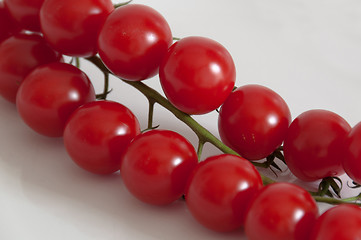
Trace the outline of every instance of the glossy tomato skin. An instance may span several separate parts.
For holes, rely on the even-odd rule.
[[[337,176],[343,174],[344,170],[342,166],[342,160],[344,152],[342,147],[351,128],[349,124],[340,116],[330,111],[317,109],[307,111],[299,115],[291,124],[284,142],[284,154],[287,165],[292,173],[297,177],[304,181],[312,181],[332,176]]]
[[[117,8],[110,14],[101,30],[98,41],[99,54],[105,65],[116,75],[121,78],[132,81],[137,81],[146,79],[155,76],[158,72],[160,63],[167,51],[173,40],[171,31],[169,26],[165,19],[155,10],[147,6],[139,4],[131,4]]]
[[[342,204],[329,209],[320,216],[314,226],[311,236],[310,240],[353,240],[361,238],[361,210],[358,206],[350,204]]]
[[[184,193],[186,184],[189,176],[198,163],[197,155],[192,145],[182,136],[175,132],[167,130],[152,130],[139,135],[132,141],[124,155],[121,166],[121,175],[124,183],[128,190],[138,199],[146,203],[156,205],[164,205],[169,204],[180,198]]]
[[[266,186],[256,195],[248,211],[245,224],[245,232],[249,240],[302,240],[309,239],[310,232],[318,216],[318,208],[316,202],[308,192],[301,188],[293,184],[287,183],[275,183]]]
[[[36,32],[40,32],[40,26],[39,15],[40,9],[42,5],[45,0],[4,0],[5,5],[13,17],[22,27],[28,30],[34,31]]]
[[[248,160],[234,155],[223,154],[207,158],[198,165],[190,176],[185,195],[187,205],[189,210],[196,220],[204,226],[214,231],[225,232],[236,230],[243,226],[248,205],[254,196],[262,186],[262,181],[260,176],[256,169]]]
[[[140,128],[138,120],[132,112],[126,107],[119,103],[111,101],[97,101],[85,104],[73,112],[66,125],[64,132],[64,143],[67,151],[71,158],[77,165],[85,170],[95,174],[112,174],[120,169],[121,158],[131,140],[140,133]]]
[[[223,142],[238,152],[240,155],[249,160],[258,160],[268,156],[281,145],[285,137],[289,126],[291,122],[291,113],[285,101],[274,91],[266,87],[258,85],[245,85],[232,92],[221,107],[218,120],[218,127],[220,136]]]
[[[160,67],[159,75],[161,84],[164,92],[167,97],[172,104],[183,112],[190,114],[204,114],[214,110],[220,106],[226,99],[231,92],[234,86],[236,74],[235,66],[232,58],[228,51],[223,46],[217,42],[208,38],[191,36],[184,38],[178,41],[171,46]]]
[[[0,2],[0,23],[2,23],[0,27],[0,43],[7,38],[13,35],[21,29],[15,19],[13,18],[5,7],[3,2]]]
[[[343,167],[348,176],[354,181],[359,184],[361,184],[361,122],[357,124],[357,125],[353,127],[348,136],[346,141],[345,142],[345,148],[344,152],[345,154],[342,160]]]
[[[16,104],[19,114],[26,124],[39,134],[50,137],[59,137],[63,136],[64,127],[69,117],[75,109],[88,102],[95,101],[95,92],[92,84],[84,72],[72,65],[64,63],[51,63],[40,66],[27,75],[20,87],[17,94]]]
[[[40,35],[34,34],[28,35],[30,34],[19,33],[7,39],[0,44],[0,95],[8,101],[15,103],[16,98],[16,94],[20,84],[28,73],[40,65],[52,62],[57,62],[62,59],[61,55],[56,52],[48,46],[44,39]]]
[[[97,40],[100,29],[108,15],[114,10],[111,0],[77,0],[76,3],[72,0],[47,0],[42,7],[40,13],[40,21],[43,34],[45,38],[53,48],[65,55],[80,57],[89,57],[95,55],[97,52]]]

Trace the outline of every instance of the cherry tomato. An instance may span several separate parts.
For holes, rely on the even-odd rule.
[[[159,74],[160,80],[164,93],[172,104],[179,109],[189,114],[204,114],[214,110],[220,106],[226,99],[231,92],[234,86],[236,74],[234,62],[228,51],[220,44],[210,39],[202,37],[187,37],[178,41],[171,46],[160,67]]]
[[[239,228],[244,224],[246,211],[251,200],[257,192],[262,186],[262,181],[260,175],[252,164],[247,160],[234,155],[223,154],[216,156],[210,157],[201,162],[195,169],[189,179],[189,183],[185,195],[187,205],[191,213],[199,223],[212,230],[223,232],[231,231]]]
[[[218,127],[221,139],[224,143],[232,148],[245,158],[251,160],[258,160],[268,156],[282,144],[286,135],[291,119],[291,113],[286,103],[277,93],[266,87],[258,85],[248,85],[240,87],[230,95],[221,107],[218,122]]]
[[[119,170],[122,155],[127,148],[129,143],[134,137],[140,133],[140,127],[137,119],[129,109],[119,103],[110,101],[97,101],[85,104],[77,109],[71,116],[64,130],[64,142],[67,152],[75,163],[80,167],[92,173],[99,174],[110,174]]]
[[[86,75],[80,70],[72,65],[64,63],[50,63],[39,67],[34,70],[25,78],[18,91],[16,101],[17,109],[21,117],[27,125],[40,134],[51,137],[62,137],[66,121],[75,109],[87,102],[95,101],[95,94],[93,86]]]
[[[198,161],[197,155],[192,145],[182,136],[175,132],[166,130],[152,130],[139,135],[132,141],[124,155],[121,166],[121,175],[125,185],[130,192],[138,199],[146,203],[157,205],[164,205],[169,204],[180,198],[184,194],[185,188],[189,175],[196,166]]]
[[[245,232],[249,240],[302,240],[309,239],[310,232],[318,216],[318,208],[316,202],[308,192],[298,186],[288,183],[275,183],[266,186],[256,195],[248,211],[245,224]]]
[[[361,184],[361,122],[357,124],[357,125],[353,127],[348,136],[346,141],[345,142],[345,154],[343,158],[342,159],[343,166],[345,171],[350,178],[354,181],[360,184]]]
[[[108,15],[114,8],[111,0],[78,0],[75,2],[72,0],[47,0],[42,7],[40,13],[40,21],[43,34],[45,38],[54,49],[66,55],[81,57],[89,57],[95,55],[97,52],[97,40],[100,29]]]
[[[352,240],[361,239],[361,210],[358,206],[349,204],[342,204],[329,209],[320,216],[315,225],[312,232],[310,240]]]
[[[0,1],[0,23],[2,23],[0,27],[0,43],[7,38],[13,35],[17,32],[20,31],[20,27],[19,27],[17,22],[16,21],[9,13],[7,8],[5,8],[4,3]]]
[[[351,128],[349,124],[340,116],[330,111],[317,109],[307,111],[299,115],[291,124],[284,142],[284,154],[287,165],[292,173],[301,180],[308,181],[312,181],[328,177],[338,176],[344,173],[342,165],[342,159],[344,154],[342,146]]]
[[[40,31],[39,12],[42,5],[45,0],[4,0],[5,5],[13,17],[23,28],[33,31],[37,32],[41,32]]]
[[[15,103],[16,94],[20,84],[28,73],[29,73],[39,65],[62,60],[61,56],[48,46],[44,39],[40,36],[35,34],[30,35],[21,33],[13,36],[7,39],[0,44],[0,95],[9,101]]]
[[[146,79],[156,75],[158,71],[160,63],[172,42],[172,34],[169,26],[165,19],[157,12],[153,9],[147,6],[138,4],[132,4],[120,7],[113,11],[107,19],[100,33],[98,42],[99,54],[105,65],[117,76],[126,80],[137,81]]]

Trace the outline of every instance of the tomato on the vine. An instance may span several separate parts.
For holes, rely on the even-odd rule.
[[[346,142],[345,140],[344,156],[342,160],[343,167],[348,176],[354,181],[359,184],[361,184],[361,122],[355,126],[353,127],[348,136]]]
[[[218,120],[218,127],[221,139],[224,143],[232,148],[245,158],[251,160],[258,160],[268,156],[282,144],[286,135],[291,119],[291,113],[285,101],[274,91],[266,87],[259,85],[245,85],[232,92],[221,107]]]
[[[349,204],[342,204],[329,209],[321,215],[318,219],[315,224],[311,235],[310,240],[352,240],[361,239],[361,211],[360,207],[355,205]]]
[[[344,173],[342,162],[344,156],[344,152],[342,147],[351,128],[349,124],[341,117],[335,113],[325,110],[316,109],[307,111],[299,115],[291,124],[284,142],[284,154],[287,165],[292,173],[301,180],[308,181],[312,181],[328,177],[338,176]]]
[[[51,137],[62,137],[66,122],[74,110],[85,103],[90,102],[95,100],[95,92],[92,84],[84,72],[72,65],[60,62],[47,64],[40,66],[27,75],[23,82],[20,86],[17,95],[16,104],[19,114],[26,124],[39,134]]]
[[[220,106],[226,99],[231,92],[235,84],[236,72],[235,66],[232,58],[230,54],[222,45],[215,41],[204,37],[187,37],[178,41],[172,45],[163,60],[159,70],[160,81],[164,92],[167,97],[172,104],[183,112],[190,114],[204,114],[214,110]]]
[[[18,24],[14,18],[9,13],[7,8],[5,8],[4,3],[0,1],[0,23],[2,23],[0,27],[0,43],[7,38],[19,31],[20,31],[20,28]]]
[[[241,227],[244,223],[247,209],[250,202],[258,191],[262,186],[262,181],[260,175],[252,164],[247,160],[235,155],[223,154],[216,156],[210,157],[199,163],[189,178],[189,182],[185,192],[186,203],[191,213],[199,223],[212,230],[223,232],[232,231]]]
[[[165,19],[155,10],[147,6],[139,4],[129,4],[115,9],[109,16],[105,22],[100,33],[98,42],[99,54],[105,65],[116,75],[121,78],[132,81],[137,81],[146,79],[155,76],[158,72],[160,63],[167,51],[173,40],[171,31],[169,26]]]
[[[40,31],[39,12],[42,5],[45,0],[4,0],[5,5],[11,14],[23,28],[33,31],[37,32],[41,32]]]
[[[318,216],[318,208],[316,203],[312,196],[304,189],[293,184],[287,183],[274,183],[264,187],[254,198],[247,213],[245,225],[245,232],[249,240],[304,240],[309,238],[313,226]]]
[[[64,142],[67,152],[75,163],[82,168],[90,172],[97,174],[110,174],[119,170],[122,156],[127,149],[130,142],[134,137],[140,133],[140,127],[137,119],[133,113],[126,107],[119,103],[111,101],[95,101],[83,105],[73,112],[66,125],[64,132]]]
[[[60,61],[63,58],[59,54],[52,49],[40,35],[19,33],[7,39],[0,44],[0,95],[8,101],[15,103],[16,95],[19,86],[28,73],[37,67],[43,64]]]
[[[135,197],[144,202],[156,205],[164,205],[169,204],[180,198],[184,193],[186,184],[189,176],[198,163],[197,155],[192,145],[182,136],[175,132],[167,130],[152,130],[137,136],[130,144],[123,157],[121,165],[121,175],[124,183],[127,188]]]
[[[105,20],[114,9],[111,0],[78,0],[74,2],[73,0],[46,0],[43,5],[40,12],[40,18],[41,28],[45,38],[53,48],[65,55],[80,57],[89,57],[95,55],[97,52],[97,41],[101,26],[104,24]]]

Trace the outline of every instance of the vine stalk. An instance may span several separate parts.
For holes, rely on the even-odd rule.
[[[239,156],[239,154],[227,146],[210,132],[205,128],[201,125],[191,116],[179,110],[170,103],[167,99],[154,89],[139,81],[129,81],[122,79],[121,80],[125,83],[135,88],[139,91],[148,99],[149,103],[149,109],[151,109],[151,112],[148,117],[148,129],[155,128],[152,126],[153,110],[154,104],[157,103],[165,108],[173,114],[177,118],[184,123],[198,136],[199,142],[197,154],[199,159],[204,145],[207,142],[213,145],[217,148],[224,153],[231,154]],[[357,202],[360,200],[361,194],[352,198],[348,198],[344,199],[321,196],[313,193],[314,199],[319,202],[323,202],[333,204],[352,203],[361,206],[361,203]],[[93,56],[94,57],[84,58],[89,61],[99,68],[103,72],[105,76],[107,76],[112,73],[108,70],[99,57]],[[268,177],[261,174],[261,177],[264,185],[275,183],[276,181]],[[252,162],[256,166],[260,165],[260,163]],[[106,90],[105,92],[110,93]]]

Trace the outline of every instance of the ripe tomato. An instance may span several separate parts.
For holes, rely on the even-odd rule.
[[[121,165],[121,175],[125,185],[130,192],[137,198],[142,201],[150,204],[159,205],[164,205],[169,204],[180,198],[184,194],[185,188],[189,175],[196,166],[198,162],[197,155],[192,145],[182,136],[175,132],[166,130],[152,130],[139,135],[132,141],[124,155]]]
[[[352,240],[361,239],[361,210],[358,206],[350,204],[343,204],[331,208],[322,214],[316,222],[312,232],[310,240]]]
[[[266,87],[258,85],[248,85],[240,87],[230,95],[221,107],[218,122],[218,127],[221,139],[226,144],[235,150],[243,157],[250,160],[258,160],[268,156],[282,144],[286,135],[291,119],[290,111],[286,103],[277,93]]]
[[[40,35],[32,34],[31,35],[27,34],[19,33],[7,39],[0,44],[0,95],[9,101],[15,103],[16,94],[20,84],[28,73],[29,73],[39,65],[62,60],[61,56],[48,46],[44,39]]]
[[[138,4],[131,4],[117,8],[111,13],[107,19],[100,33],[98,42],[99,54],[105,65],[117,76],[126,80],[137,81],[146,79],[156,75],[158,71],[160,63],[172,42],[172,34],[169,26],[165,19],[160,14],[150,7]]]
[[[317,109],[307,111],[299,115],[291,124],[284,142],[284,154],[287,165],[292,173],[301,180],[308,181],[312,181],[328,177],[337,176],[343,174],[342,159],[344,154],[342,146],[351,128],[349,124],[340,116],[330,111]]]
[[[345,142],[344,156],[342,159],[343,166],[345,171],[350,178],[354,181],[360,184],[361,184],[361,122],[357,124],[357,125],[353,127],[348,136],[346,141]]]
[[[108,101],[97,101],[85,104],[77,109],[71,116],[64,130],[64,142],[67,152],[75,163],[82,168],[90,172],[97,174],[110,174],[119,170],[121,161],[121,157],[127,148],[129,143],[134,137],[140,133],[140,127],[138,121],[132,112],[124,106],[116,102]]]
[[[191,213],[199,223],[210,229],[222,232],[231,231],[239,228],[244,224],[246,211],[251,200],[261,187],[262,183],[261,177],[253,165],[249,161],[234,155],[223,154],[221,155],[210,157],[201,162],[195,169],[189,179],[189,183],[185,195],[187,205]]]
[[[39,12],[44,0],[4,0],[5,5],[13,17],[23,28],[33,31],[37,32],[41,32],[40,31]]]
[[[220,106],[226,99],[231,92],[234,86],[236,74],[234,62],[228,51],[220,44],[210,39],[202,37],[187,37],[178,41],[172,45],[161,64],[159,72],[160,81],[164,92],[167,97],[172,104],[179,109],[189,114],[203,114],[214,110]]]
[[[302,240],[309,239],[310,232],[318,216],[318,208],[316,202],[308,192],[298,186],[288,183],[275,183],[266,186],[256,195],[248,211],[245,224],[245,232],[249,240]]]
[[[114,8],[111,0],[78,0],[75,2],[72,0],[47,0],[42,7],[40,13],[40,21],[43,34],[45,38],[53,48],[65,55],[81,57],[89,57],[95,55],[97,52],[97,40],[100,29],[108,15]]]
[[[7,8],[5,8],[4,3],[0,1],[0,23],[2,23],[0,29],[0,43],[7,38],[11,36],[17,32],[20,31],[20,28],[14,18],[9,13]]]
[[[51,137],[62,137],[66,121],[75,109],[87,102],[95,101],[95,94],[93,86],[86,75],[80,70],[72,65],[64,63],[49,63],[41,66],[32,71],[24,80],[20,86],[17,94],[16,103],[19,114],[27,125],[40,134]]]

